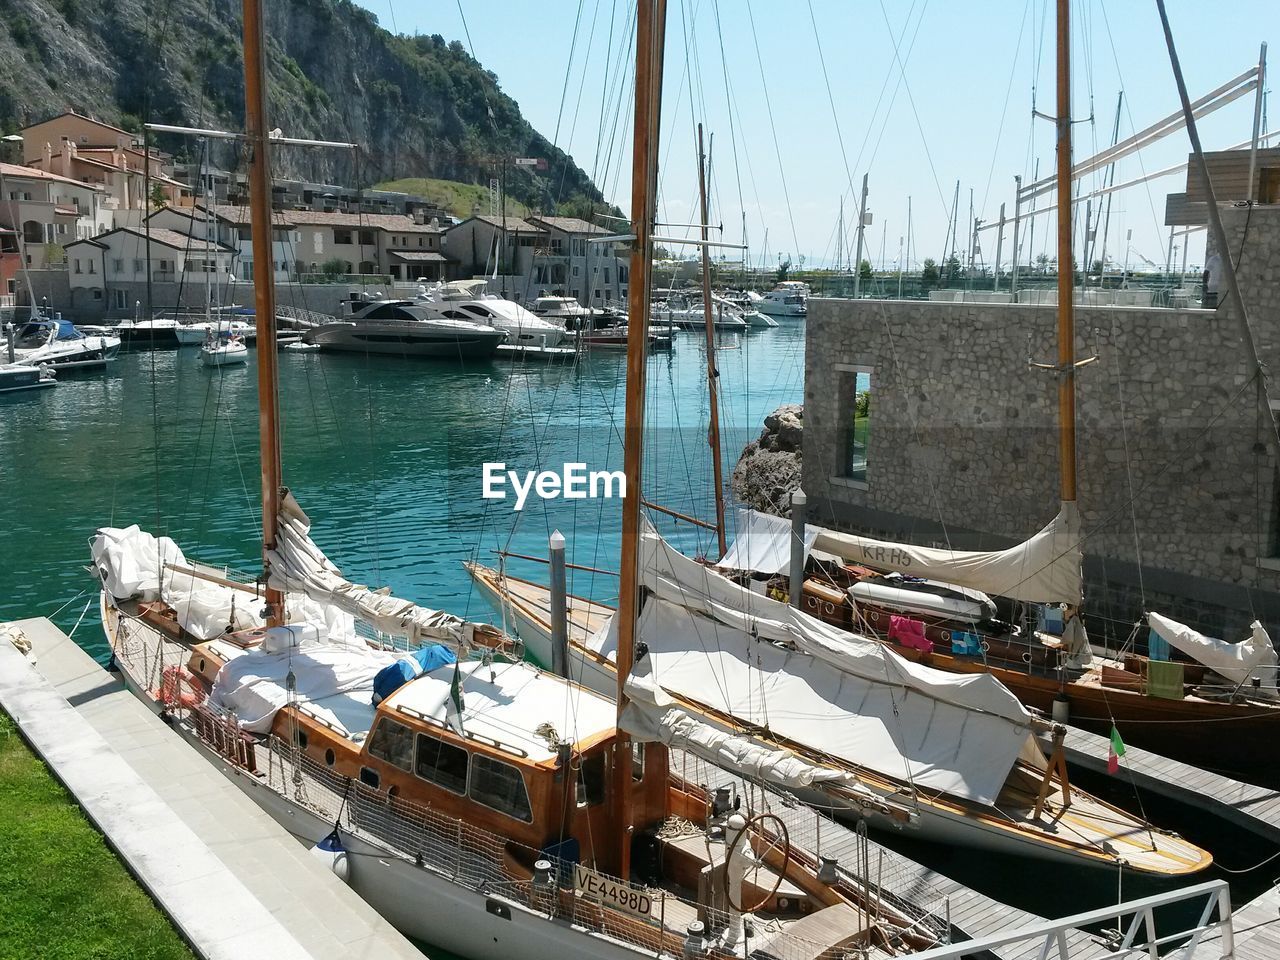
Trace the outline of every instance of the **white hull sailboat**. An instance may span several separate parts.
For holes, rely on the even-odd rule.
[[[203,345],[200,352],[202,364],[207,367],[223,367],[248,363],[248,349],[245,343],[236,337],[232,337],[223,339],[210,337]]]

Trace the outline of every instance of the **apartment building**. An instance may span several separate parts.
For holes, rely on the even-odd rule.
[[[26,266],[34,270],[62,263],[64,248],[68,243],[94,236],[111,228],[111,212],[103,204],[102,192],[99,187],[70,178],[15,164],[0,163],[0,225],[15,232],[15,240]]]
[[[234,247],[152,224],[150,229],[120,228],[89,239],[78,240],[66,246],[68,274],[72,309],[85,311],[126,310],[138,284],[146,283],[149,261],[151,278],[156,283],[175,283],[195,289],[210,280],[216,283],[224,282],[231,273],[236,251]]]

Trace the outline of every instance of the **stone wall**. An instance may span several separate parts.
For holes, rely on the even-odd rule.
[[[916,542],[989,549],[1023,539],[1049,521],[1059,502],[1056,374],[1028,364],[1056,360],[1056,310],[1034,305],[815,300],[810,303],[807,339],[803,483],[815,521]],[[1254,613],[1280,625],[1280,545],[1277,541],[1277,469],[1266,447],[1258,393],[1231,310],[1077,307],[1077,356],[1099,358],[1078,370],[1079,498],[1087,541],[1086,575],[1092,612],[1131,624],[1145,604],[1228,637],[1240,635]],[[1280,209],[1227,210],[1228,230],[1237,244],[1250,220],[1240,279],[1258,340],[1273,369],[1280,358]],[[846,478],[855,366],[870,368],[872,398],[865,485]]]

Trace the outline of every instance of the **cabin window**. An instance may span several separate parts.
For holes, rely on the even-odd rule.
[[[367,786],[375,790],[379,788],[380,784],[380,775],[377,771],[367,767],[361,766],[359,778],[361,782]]]
[[[471,799],[485,806],[518,820],[532,822],[531,806],[522,775],[517,767],[478,753],[473,759],[470,792]]]
[[[413,732],[406,726],[388,718],[383,718],[378,723],[369,742],[368,751],[370,755],[383,760],[405,771],[411,771],[413,767]]]
[[[466,792],[469,755],[467,751],[429,735],[419,733],[417,737],[417,749],[415,770],[418,777],[461,795]]]
[[[606,778],[604,753],[602,752],[583,759],[580,764],[576,795],[577,806],[582,807],[596,805],[604,801]]]
[[[632,765],[632,780],[638,782],[643,780],[645,772],[645,747],[643,743],[631,741]]]
[[[858,483],[868,483],[868,457],[873,399],[873,373],[870,367],[851,367],[841,371],[841,392],[842,420],[844,425],[843,448],[843,473],[846,478]]]

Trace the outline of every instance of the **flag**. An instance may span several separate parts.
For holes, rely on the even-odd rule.
[[[1108,773],[1114,775],[1119,771],[1120,758],[1126,754],[1126,747],[1114,723],[1111,729],[1108,758]]]
[[[449,697],[446,703],[446,721],[450,728],[460,735],[464,735],[462,719],[464,704],[461,679],[458,663],[455,659],[453,675],[451,682]]]

